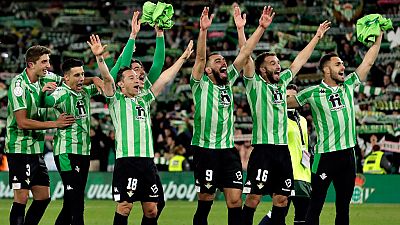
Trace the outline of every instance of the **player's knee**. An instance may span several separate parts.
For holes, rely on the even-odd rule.
[[[274,195],[273,198],[273,205],[279,207],[286,207],[288,203],[288,198],[287,196],[279,195]]]
[[[228,208],[232,208],[241,207],[242,205],[242,200],[239,196],[238,198],[233,198],[227,199],[227,204]]]
[[[144,209],[144,215],[148,218],[155,218],[157,215],[157,207],[155,206],[153,207],[151,207]]]
[[[256,208],[260,202],[261,198],[261,196],[260,195],[248,194],[246,198],[246,203],[245,201],[246,206],[250,207],[251,208]]]
[[[117,213],[118,213],[124,216],[129,216],[130,212],[132,208],[132,203],[124,202],[120,203],[118,203],[117,208]]]
[[[28,201],[29,196],[29,192],[28,191],[26,192],[22,190],[17,190],[19,191],[14,191],[14,202],[21,203],[19,204],[24,204],[26,205]]]
[[[213,201],[215,197],[213,194],[203,193],[198,193],[198,200],[205,201]]]

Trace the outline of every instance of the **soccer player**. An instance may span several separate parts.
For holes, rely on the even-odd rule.
[[[74,117],[62,113],[56,121],[43,121],[44,113],[39,107],[41,90],[45,85],[46,82],[52,82],[61,83],[61,78],[47,71],[50,67],[49,56],[51,52],[48,48],[41,46],[32,46],[27,51],[25,55],[26,67],[24,71],[12,79],[10,87],[8,91],[8,107],[6,143],[5,151],[7,155],[9,167],[9,183],[14,192],[14,201],[10,213],[10,225],[33,224],[38,224],[46,209],[50,201],[49,184],[49,178],[43,156],[44,146],[45,129],[67,127],[74,123]],[[34,199],[25,216],[25,209],[28,199],[30,189]]]
[[[159,77],[161,73],[164,64],[165,58],[165,47],[164,34],[163,30],[159,28],[155,24],[156,38],[156,46],[152,66],[147,74],[141,61],[137,59],[132,59],[132,53],[134,52],[135,44],[135,39],[137,34],[140,30],[140,26],[141,24],[140,20],[136,19],[132,21],[132,31],[136,33],[133,37],[132,35],[117,62],[115,67],[111,69],[110,73],[114,80],[116,80],[118,71],[120,67],[131,67],[139,77],[139,84],[140,92],[150,89],[152,85]],[[159,199],[157,205],[157,219],[158,219],[165,205],[163,189],[159,189]],[[157,171],[156,175],[157,185],[161,186],[161,181]],[[135,15],[139,16],[139,12],[135,12],[134,17]],[[144,214],[142,220],[146,220]]]
[[[288,138],[288,146],[290,153],[293,171],[295,194],[289,197],[285,212],[286,216],[292,201],[295,209],[294,221],[294,225],[304,225],[307,211],[309,204],[311,192],[311,182],[310,157],[308,151],[308,144],[307,123],[306,119],[299,114],[297,110],[293,109],[288,109],[288,126],[287,130]],[[288,97],[297,95],[298,90],[297,85],[289,84],[286,92]],[[258,225],[269,225],[271,222],[271,212],[269,212]]]
[[[193,220],[193,225],[202,225],[207,224],[207,218],[214,200],[214,195],[217,187],[224,192],[228,210],[228,225],[241,224],[241,208],[242,202],[241,197],[243,185],[242,176],[242,170],[240,158],[238,151],[234,147],[234,142],[233,135],[234,131],[233,122],[233,101],[232,86],[256,45],[266,29],[270,24],[274,16],[273,9],[269,6],[264,8],[257,28],[251,37],[241,49],[239,54],[234,61],[232,65],[228,66],[223,56],[217,53],[213,53],[206,57],[206,44],[207,30],[211,25],[214,14],[209,17],[209,8],[205,7],[200,18],[200,32],[198,37],[196,58],[190,81],[195,107],[194,123],[192,145],[194,152],[194,171],[195,183],[198,194],[198,205]]]
[[[288,99],[288,107],[295,107],[302,106],[308,102],[311,107],[313,121],[315,125],[317,133],[317,143],[315,147],[315,156],[312,168],[312,175],[311,180],[312,186],[312,190],[310,206],[308,210],[306,220],[308,225],[314,225],[319,224],[319,218],[325,199],[328,188],[332,182],[336,192],[336,214],[335,225],[349,225],[349,206],[355,183],[356,170],[355,166],[354,147],[356,143],[354,100],[354,88],[366,79],[368,73],[378,55],[382,38],[382,33],[370,48],[366,54],[362,62],[356,70],[345,77],[345,67],[342,60],[334,53],[330,53],[323,56],[320,61],[319,68],[323,74],[323,79],[320,85],[316,85],[305,89],[299,92],[297,96]]]
[[[157,224],[157,204],[162,186],[157,185],[156,167],[153,160],[154,155],[153,142],[151,131],[150,118],[150,104],[161,92],[164,88],[167,82],[171,81],[192,52],[193,41],[191,41],[187,48],[175,64],[163,72],[151,88],[143,91],[139,94],[139,75],[133,70],[129,68],[122,68],[118,73],[116,82],[121,91],[116,91],[114,81],[105,64],[102,55],[104,48],[101,44],[99,37],[93,35],[89,44],[93,52],[96,56],[105,85],[104,93],[108,97],[109,107],[116,134],[116,161],[113,178],[113,199],[118,202],[114,220],[114,225],[127,224],[127,220],[134,201],[141,201],[144,214],[142,224]]]
[[[72,126],[65,128],[58,128],[54,138],[54,155],[56,165],[62,179],[64,187],[64,200],[62,209],[57,218],[55,224],[60,225],[64,224],[79,225],[84,224],[84,192],[88,176],[90,161],[90,119],[91,115],[90,110],[90,98],[99,92],[94,84],[84,87],[83,85],[84,77],[83,62],[75,59],[68,59],[63,63],[62,68],[65,82],[52,93],[44,98],[44,107],[56,108],[56,116],[63,113],[74,116],[76,122]]]
[[[255,210],[261,199],[262,195],[270,194],[273,202],[271,224],[284,224],[285,220],[285,211],[287,204],[287,197],[290,195],[293,188],[293,174],[290,159],[287,137],[287,129],[286,88],[289,83],[307,61],[318,42],[329,28],[331,22],[325,21],[319,27],[315,35],[305,48],[301,51],[287,70],[281,71],[280,63],[275,53],[265,52],[259,55],[255,61],[255,71],[244,71],[244,81],[246,88],[247,97],[251,110],[253,123],[252,138],[252,143],[254,148],[249,159],[247,171],[247,178],[243,192],[247,194],[245,204],[243,208],[243,224],[248,225],[252,224]]]

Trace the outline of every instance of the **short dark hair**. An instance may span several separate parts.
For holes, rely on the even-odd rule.
[[[144,67],[142,62],[139,60],[134,58],[134,59],[131,60],[131,65],[134,63],[138,63],[139,64],[143,67]]]
[[[272,52],[264,52],[258,55],[257,56],[255,60],[255,72],[260,75],[261,73],[260,68],[266,57],[271,56],[276,56],[276,53]]]
[[[320,68],[321,72],[327,62],[331,60],[332,57],[339,57],[337,53],[331,52],[332,53],[325,54],[325,55],[321,57],[319,64],[319,70]]]
[[[298,92],[298,86],[294,84],[290,84],[287,86],[287,90],[296,90],[294,91]]]
[[[33,46],[31,46],[27,51],[25,55],[25,60],[26,64],[30,62],[35,62],[43,55],[52,53],[50,52],[52,51],[48,48],[43,46],[37,45]]]
[[[123,72],[127,71],[128,70],[133,70],[129,67],[124,67],[120,68],[120,69],[117,74],[117,78],[116,83],[117,83],[123,79]]]
[[[72,58],[65,60],[62,65],[62,72],[65,73],[66,73],[71,70],[71,69],[75,67],[79,67],[83,66],[83,62],[80,60]]]
[[[212,52],[208,54],[206,58],[206,65],[208,65],[209,60],[211,56],[218,55],[222,55],[220,53],[216,52]]]

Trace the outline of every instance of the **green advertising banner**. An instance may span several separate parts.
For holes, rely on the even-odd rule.
[[[359,174],[356,179],[356,184],[351,202],[358,204],[363,203],[400,203],[400,194],[398,194],[400,185],[400,175],[363,175]],[[167,172],[160,172],[160,175],[164,191],[166,200],[183,200],[192,201],[196,200],[196,189],[194,185],[193,172],[187,172],[171,173]],[[105,199],[112,200],[112,173],[93,172],[89,174],[86,189],[86,199]],[[63,185],[58,172],[49,172],[51,183],[51,196],[52,200],[63,198]],[[8,172],[0,172],[0,199],[13,197],[13,191],[9,188],[8,181]],[[332,185],[325,200],[328,202],[335,202],[335,194]],[[217,200],[223,200],[223,194],[217,192]],[[265,201],[270,201],[270,197],[265,197]]]

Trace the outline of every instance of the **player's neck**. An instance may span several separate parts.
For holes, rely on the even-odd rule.
[[[34,71],[30,70],[32,69],[26,68],[26,73],[28,77],[28,78],[32,84],[33,83],[34,83],[38,81],[39,80],[39,76],[34,73]]]
[[[324,78],[322,81],[327,85],[330,87],[334,87],[338,86],[337,82],[331,79]]]

